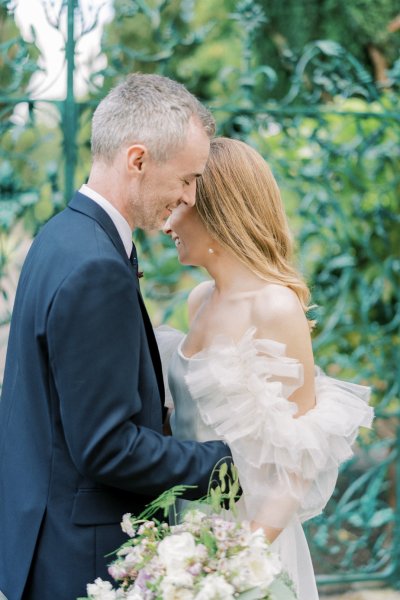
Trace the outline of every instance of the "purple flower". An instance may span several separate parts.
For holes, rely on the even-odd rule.
[[[142,568],[139,572],[137,577],[135,581],[135,587],[137,587],[141,590],[143,590],[143,591],[147,589],[147,582],[151,580],[151,576],[143,569]]]

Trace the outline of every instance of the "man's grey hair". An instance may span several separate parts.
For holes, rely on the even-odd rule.
[[[109,163],[113,161],[117,152],[121,147],[137,143],[145,145],[154,161],[162,162],[184,145],[190,117],[196,118],[210,138],[215,134],[215,121],[210,112],[182,85],[166,77],[150,74],[135,74],[127,76],[127,79],[109,92],[99,104],[93,115],[91,144],[93,158],[97,158]]]

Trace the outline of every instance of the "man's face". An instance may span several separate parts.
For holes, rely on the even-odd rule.
[[[186,142],[184,146],[163,163],[158,163],[149,158],[147,159],[142,177],[140,181],[138,193],[132,201],[132,207],[134,214],[135,226],[148,230],[160,229],[170,214],[171,210],[183,203],[194,207],[196,191],[196,179],[203,173],[208,157],[210,146],[210,140],[201,125],[192,119],[189,124]]]

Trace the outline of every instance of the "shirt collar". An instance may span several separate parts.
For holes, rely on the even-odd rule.
[[[97,192],[90,188],[87,184],[83,184],[79,191],[81,193],[88,197],[102,207],[103,209],[109,216],[113,222],[121,238],[128,257],[130,256],[132,249],[132,231],[130,225],[122,215],[110,202]]]

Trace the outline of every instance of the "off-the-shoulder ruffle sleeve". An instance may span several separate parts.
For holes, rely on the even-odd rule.
[[[361,426],[370,427],[374,412],[368,405],[370,390],[366,387],[340,381],[326,376],[319,368],[316,372],[316,407],[296,419],[297,405],[287,399],[303,382],[303,368],[298,361],[285,356],[285,346],[274,341],[254,338],[255,328],[251,328],[237,344],[220,335],[211,347],[199,354],[190,363],[186,381],[191,394],[196,401],[203,420],[228,442],[240,477],[247,516],[269,526],[280,528],[285,526],[295,512],[303,521],[321,512],[332,493],[336,482],[339,464],[352,456],[352,445]]]
[[[154,329],[156,339],[160,355],[162,366],[165,395],[165,406],[172,409],[174,406],[173,399],[170,390],[168,380],[168,372],[169,366],[172,356],[177,349],[180,343],[185,336],[183,332],[168,326],[163,325]]]

